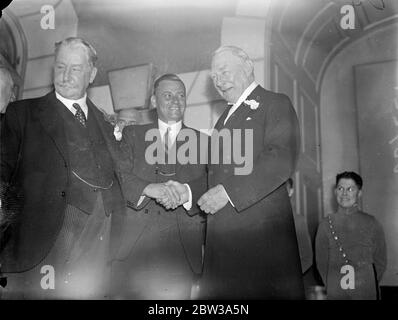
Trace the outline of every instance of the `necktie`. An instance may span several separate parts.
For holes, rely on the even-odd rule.
[[[167,127],[167,129],[164,135],[164,148],[167,155],[169,150],[169,145],[170,131],[170,127]]]
[[[84,113],[79,104],[75,103],[73,103],[73,107],[77,110],[75,114],[75,118],[81,123],[83,127],[86,127],[86,117]]]

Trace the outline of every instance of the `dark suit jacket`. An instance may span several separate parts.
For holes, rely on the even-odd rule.
[[[196,203],[199,197],[206,191],[207,181],[206,164],[181,164],[177,161],[175,168],[175,175],[168,177],[161,175],[156,164],[149,164],[144,154],[153,141],[145,141],[145,134],[152,129],[159,133],[157,123],[125,127],[123,134],[123,146],[130,157],[132,165],[129,172],[122,174],[122,188],[131,209],[128,215],[129,222],[127,227],[129,231],[126,235],[124,254],[127,258],[125,262],[125,268],[128,272],[127,279],[136,279],[130,281],[130,292],[125,294],[127,298],[151,299],[188,299],[194,274],[199,274],[201,270],[201,253],[204,236],[205,221],[203,216],[199,214],[199,208]],[[173,180],[183,183],[188,183],[191,189],[193,198],[191,210],[187,211],[181,206],[173,210],[166,210],[153,199],[147,198],[138,206],[138,201],[145,187],[151,183],[165,182],[169,180]],[[207,136],[193,129],[189,129],[198,140],[202,136],[205,148],[207,145]],[[185,142],[177,142],[177,148]],[[151,292],[151,284],[156,288]],[[129,183],[132,178],[136,183]],[[182,129],[188,129],[184,125]]]
[[[209,165],[209,188],[223,184],[235,208],[229,203],[217,213],[208,217],[207,244],[205,260],[204,277],[201,288],[203,298],[274,299],[304,298],[301,276],[301,269],[293,219],[289,198],[284,184],[294,171],[298,156],[300,136],[297,117],[289,99],[285,95],[269,92],[258,85],[246,100],[255,100],[260,104],[256,110],[243,103],[223,125],[228,109],[223,113],[215,126],[216,130],[249,129],[253,131],[253,168],[249,174],[237,175],[234,170],[240,165],[222,163]],[[211,155],[220,152],[220,160],[227,149],[221,142],[219,148],[212,146]],[[232,148],[239,148],[240,144],[236,136],[232,136]]]
[[[46,257],[55,241],[62,225],[66,203],[65,191],[68,185],[70,176],[68,154],[62,119],[55,108],[55,104],[62,104],[55,96],[55,92],[51,92],[43,97],[19,101],[12,103],[7,110],[1,137],[1,181],[2,189],[6,190],[3,194],[7,203],[17,200],[19,206],[15,210],[16,220],[13,226],[12,235],[13,241],[10,245],[14,259],[4,261],[6,254],[1,255],[3,272],[25,271],[31,269]],[[95,116],[109,151],[115,163],[115,176],[116,172],[116,162],[119,158],[118,146],[113,135],[113,127],[105,121],[103,115],[88,98],[89,116]],[[119,208],[113,213],[112,222],[112,235],[120,235],[120,229],[125,206],[120,190],[120,196],[116,201],[115,208]],[[118,237],[112,237],[111,245],[112,251],[116,252]]]

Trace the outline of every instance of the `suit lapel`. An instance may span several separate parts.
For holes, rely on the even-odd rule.
[[[50,137],[53,141],[63,158],[68,162],[67,151],[66,138],[64,130],[64,125],[61,117],[57,109],[58,107],[65,108],[65,106],[55,97],[55,93],[51,92],[43,98],[39,104],[37,116],[44,130]]]
[[[99,127],[106,144],[108,150],[115,164],[119,164],[117,163],[122,160],[122,155],[121,151],[119,147],[120,142],[116,141],[116,139],[113,134],[113,129],[111,124],[105,120],[104,115],[87,97],[86,101],[88,109],[88,117],[92,116],[95,119],[98,126]]]
[[[216,124],[214,128],[216,130],[221,130],[224,126],[224,122],[227,116],[230,109],[228,106],[221,115]]]
[[[106,142],[109,149],[113,149],[114,145],[114,141],[116,141],[116,140],[113,135],[113,131],[111,127],[112,126],[111,124],[106,122],[104,118],[104,114],[99,110],[97,108],[87,97],[86,104],[87,102],[88,112],[88,117],[93,116],[95,119],[97,123]],[[108,124],[110,126],[107,128]]]
[[[242,103],[238,108],[230,117],[225,125],[225,127],[230,128],[239,128],[243,127],[242,125],[242,121],[245,121],[246,118],[249,113],[255,111],[250,108],[251,107],[243,102]],[[249,95],[245,100],[254,100],[260,103],[261,99],[260,100],[260,95],[259,93],[261,89],[262,88],[258,85]]]

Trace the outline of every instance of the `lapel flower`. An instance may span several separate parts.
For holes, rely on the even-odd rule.
[[[117,141],[121,141],[122,139],[122,137],[123,129],[127,126],[133,125],[137,123],[135,120],[130,120],[132,119],[127,120],[123,119],[118,119],[114,127],[114,131],[113,133]]]
[[[122,133],[123,127],[119,127],[119,123],[115,125],[113,135],[114,133],[115,138],[117,141],[121,141],[122,137]]]
[[[256,110],[259,106],[259,102],[258,102],[255,100],[245,100],[244,103],[249,106],[252,110]]]

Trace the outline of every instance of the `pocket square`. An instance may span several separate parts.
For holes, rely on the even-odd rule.
[[[246,121],[251,120],[253,119],[251,117],[247,117],[246,120]]]

